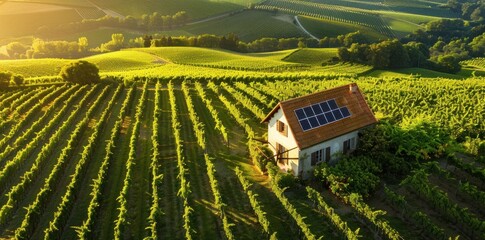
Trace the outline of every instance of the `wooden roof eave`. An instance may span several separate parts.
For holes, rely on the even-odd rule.
[[[281,102],[279,102],[270,112],[261,122],[262,123],[268,122],[271,118],[277,111],[281,106]]]

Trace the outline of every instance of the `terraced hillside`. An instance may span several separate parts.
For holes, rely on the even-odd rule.
[[[386,116],[398,125],[424,115],[441,129],[449,129],[451,136],[458,139],[483,135],[485,131],[481,113],[485,111],[483,78],[459,81],[443,79],[429,79],[425,81],[368,78],[360,79],[342,77],[338,80],[250,81],[217,82],[209,81],[140,81],[131,86],[117,84],[77,85],[63,84],[0,91],[1,120],[0,161],[0,237],[26,239],[140,239],[144,238],[191,239],[263,239],[272,236],[278,239],[297,239],[304,234],[307,239],[356,237],[371,240],[377,236],[393,239],[438,238],[443,239],[460,235],[460,239],[477,239],[485,235],[483,201],[484,163],[458,159],[446,162],[441,159],[431,159],[418,170],[410,174],[401,184],[391,183],[369,199],[345,201],[322,187],[304,188],[298,185],[289,189],[281,189],[273,182],[274,172],[270,171],[270,177],[261,174],[248,157],[253,138],[261,138],[267,127],[259,121],[278,101],[356,81],[364,92],[374,112]],[[401,103],[412,100],[412,104]]]

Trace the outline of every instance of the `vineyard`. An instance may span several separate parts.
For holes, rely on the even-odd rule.
[[[356,8],[346,7],[327,4],[292,0],[268,0],[261,4],[256,6],[256,9],[272,11],[275,10],[297,15],[301,15],[328,20],[359,25],[371,28],[390,38],[394,37],[394,33],[379,15],[374,13]]]
[[[142,80],[130,87],[121,84],[73,85],[57,85],[24,88],[0,92],[1,119],[0,132],[4,137],[0,140],[0,234],[1,238],[32,239],[159,239],[312,239],[325,238],[374,239],[378,236],[387,239],[446,239],[460,235],[460,239],[483,239],[485,235],[485,210],[483,206],[485,191],[485,165],[483,161],[453,157],[438,160],[430,156],[401,181],[382,186],[368,199],[356,194],[344,195],[316,186],[282,188],[276,181],[281,173],[270,167],[266,176],[262,174],[249,158],[254,155],[255,138],[262,139],[267,127],[259,122],[278,101],[357,81],[374,112],[403,129],[408,129],[413,119],[425,118],[441,129],[447,129],[451,138],[461,142],[479,141],[485,133],[483,119],[485,86],[481,78],[459,81],[443,79],[409,80],[366,78],[356,79],[342,77],[338,80],[252,81],[217,82],[209,81],[164,81]],[[404,145],[405,150],[415,150],[416,146]],[[418,145],[417,155],[423,154]]]

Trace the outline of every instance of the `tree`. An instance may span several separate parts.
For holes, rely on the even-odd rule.
[[[86,53],[88,50],[89,42],[88,44],[88,39],[85,37],[80,37],[78,40],[78,49],[80,53]]]
[[[151,42],[153,39],[154,38],[150,35],[151,36],[147,35],[144,35],[143,40],[143,47],[147,48],[151,46]]]
[[[344,36],[343,43],[345,47],[349,47],[354,43],[368,43],[368,41],[364,34],[363,34],[359,31],[355,31],[357,32],[350,33]]]
[[[438,63],[441,69],[441,71],[451,73],[456,73],[460,71],[461,70],[461,66],[458,59],[451,55],[446,55],[442,56],[439,56],[438,59],[437,63]]]
[[[8,87],[9,85],[10,80],[12,75],[12,73],[8,72],[0,72],[0,89],[4,89]]]
[[[345,61],[350,61],[351,57],[351,55],[349,51],[346,47],[340,47],[338,50],[337,55],[340,60]]]
[[[101,51],[104,52],[116,51],[121,49],[124,45],[124,35],[122,34],[112,34],[111,41],[101,44]]]
[[[99,71],[98,67],[94,64],[83,60],[80,61],[72,62],[63,66],[59,74],[63,80],[67,82],[84,84],[95,83],[100,81]]]
[[[7,43],[6,49],[8,54],[10,58],[14,58],[16,59],[20,58],[20,55],[25,54],[28,47],[25,45],[19,42],[12,42],[8,44]]]
[[[470,47],[472,51],[473,56],[480,57],[478,56],[483,56],[485,53],[485,33],[481,35],[474,38],[473,39],[469,44]]]
[[[24,82],[24,77],[22,75],[16,74],[11,76],[11,81],[15,83],[18,86],[22,85]]]
[[[306,48],[306,44],[302,41],[299,41],[298,44],[298,48],[302,49],[300,48]]]
[[[409,56],[410,62],[410,66],[415,67],[425,66],[424,65],[425,61],[429,58],[429,51],[427,47],[422,43],[416,42],[410,42],[404,45],[404,46]]]

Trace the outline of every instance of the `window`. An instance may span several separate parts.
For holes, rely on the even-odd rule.
[[[349,153],[351,148],[350,145],[351,147],[350,139],[349,139],[343,142],[343,153],[345,154]]]
[[[313,166],[322,161],[323,161],[323,149],[312,153],[311,156],[311,166]]]
[[[281,133],[282,134],[287,137],[288,133],[288,128],[286,124],[278,120],[276,124],[277,131]]]
[[[326,161],[326,162],[330,161],[330,147],[327,147],[327,148],[316,151],[311,154],[311,166],[313,166],[319,163],[319,162]]]
[[[354,136],[353,138],[349,139],[345,141],[344,140],[343,147],[343,153],[346,154],[350,152],[351,150],[355,149],[356,145],[356,140]]]
[[[278,143],[276,143],[277,159],[279,163],[285,164],[285,161],[283,160],[288,160],[288,156],[289,156],[287,149],[285,147]]]
[[[356,149],[356,138],[354,137],[350,139],[350,148],[352,149]]]

